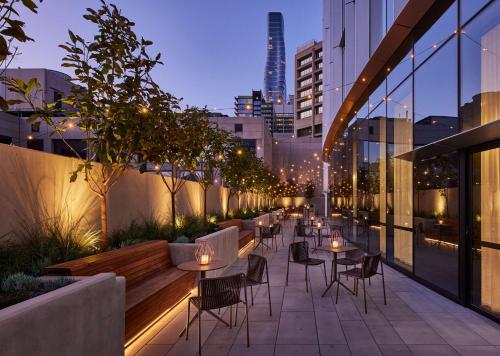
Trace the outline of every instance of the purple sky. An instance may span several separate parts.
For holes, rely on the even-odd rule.
[[[164,89],[184,99],[184,104],[222,108],[233,107],[234,95],[249,94],[251,89],[262,89],[266,50],[266,30],[267,11],[281,11],[285,20],[285,36],[287,55],[287,85],[289,94],[293,91],[293,57],[297,47],[312,39],[321,40],[321,0],[130,0],[115,0],[115,4],[123,10],[123,14],[136,23],[136,32],[154,42],[153,50],[161,53],[165,65],[156,70],[155,77]],[[22,54],[10,67],[42,67],[59,70],[63,70],[60,66],[64,52],[56,46],[67,39],[67,28],[89,39],[95,29],[82,18],[85,7],[97,7],[99,3],[94,0],[46,0],[40,6],[39,15],[23,14],[23,18],[27,23],[27,33],[36,40],[21,47]],[[225,114],[232,114],[234,110],[226,110]]]

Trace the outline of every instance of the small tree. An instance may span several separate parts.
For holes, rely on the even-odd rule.
[[[217,126],[211,126],[206,131],[201,132],[202,146],[199,159],[199,166],[198,181],[203,191],[203,221],[205,225],[207,221],[207,194],[209,189],[214,183],[216,177],[220,170],[224,158],[231,149],[231,140],[229,132],[221,129]]]
[[[315,191],[315,187],[314,183],[310,180],[309,179],[306,183],[305,192],[305,196],[308,201],[310,201],[314,196]]]
[[[100,198],[101,228],[101,248],[107,248],[107,206],[109,192],[130,165],[141,146],[142,138],[142,123],[148,112],[147,105],[148,96],[156,87],[149,74],[160,59],[159,53],[153,60],[147,53],[147,48],[153,43],[137,36],[133,29],[135,24],[122,15],[119,9],[102,1],[100,9],[96,10],[88,8],[84,18],[97,26],[97,34],[89,41],[69,31],[69,41],[61,46],[66,52],[62,66],[73,69],[75,84],[69,97],[62,99],[70,108],[63,119],[54,118],[56,103],[42,103],[42,107],[35,107],[36,93],[42,90],[41,85],[34,79],[27,84],[15,79],[9,82],[9,89],[21,95],[33,108],[36,113],[30,117],[29,122],[44,121],[67,145],[80,162],[70,178],[73,183],[81,173],[90,190]],[[69,120],[76,121],[77,126],[82,132],[87,146],[84,152],[77,151],[64,138],[63,134],[69,124]]]
[[[227,206],[225,214],[225,218],[228,218],[230,199],[236,195],[238,199],[238,210],[240,207],[239,195],[243,192],[247,190],[249,182],[249,169],[251,168],[253,155],[245,148],[235,144],[227,154],[221,165],[221,173],[224,180],[224,184],[229,190],[227,201]]]
[[[150,100],[151,108],[150,115],[143,128],[146,136],[143,145],[143,155],[146,161],[155,163],[155,172],[160,176],[170,195],[171,207],[171,224],[175,235],[176,221],[176,196],[186,182],[186,177],[195,173],[200,157],[205,146],[205,132],[210,129],[210,124],[206,117],[206,111],[193,107],[181,111],[178,100],[170,94],[160,91]],[[143,164],[140,172],[146,171],[147,165]]]

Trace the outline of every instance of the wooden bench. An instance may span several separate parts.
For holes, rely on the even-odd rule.
[[[234,226],[238,227],[239,233],[239,249],[240,249],[245,246],[251,241],[255,238],[255,232],[254,230],[250,230],[244,229],[241,219],[232,219],[234,220],[229,220],[221,222],[218,225],[223,229],[233,226]]]
[[[193,288],[196,278],[196,273],[181,271],[171,265],[167,240],[147,242],[51,266],[44,268],[43,275],[90,276],[104,272],[113,272],[126,278],[126,303],[125,326],[125,341],[129,341],[148,325],[168,309],[172,307]],[[102,302],[105,302],[105,295]]]

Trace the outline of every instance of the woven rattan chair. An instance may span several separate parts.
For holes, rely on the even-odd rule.
[[[385,284],[383,268],[383,263],[381,263],[381,253],[371,255],[366,255],[362,257],[361,268],[354,268],[347,271],[339,272],[339,278],[341,274],[353,277],[355,280],[354,287],[355,285],[355,295],[358,296],[358,283],[360,279],[362,280],[363,288],[364,303],[365,313],[367,313],[366,290],[365,284],[365,280],[378,274],[382,276],[382,281],[384,300],[384,304],[387,305],[386,299]],[[337,284],[336,303],[338,302],[339,288]],[[379,263],[381,268],[381,273],[378,272],[378,267]]]
[[[309,266],[318,266],[323,265],[325,281],[325,285],[327,285],[326,269],[325,260],[322,259],[310,258],[308,253],[309,249],[307,240],[300,242],[295,242],[290,244],[289,248],[287,265],[286,284],[288,286],[289,267],[290,263],[300,264],[305,266],[305,274],[306,288],[306,292],[308,292],[308,285],[309,281],[308,270]]]
[[[190,308],[191,302],[198,310],[198,333],[199,355],[201,356],[201,318],[202,312],[226,307],[230,307],[230,319],[229,326],[232,327],[232,306],[236,304],[236,312],[235,323],[237,322],[238,310],[238,305],[240,302],[244,303],[246,311],[247,343],[247,347],[249,347],[249,331],[248,310],[246,286],[246,276],[242,273],[224,277],[199,279],[198,286],[199,296],[189,298],[187,313],[186,336],[187,341],[190,321]],[[244,300],[241,300],[240,294],[243,287],[244,293]]]
[[[306,231],[306,226],[302,224],[303,225],[296,225],[294,229],[293,242],[295,242],[295,238],[297,237],[302,238],[305,243],[306,239],[307,238],[312,238],[312,239],[316,248],[316,241],[314,233],[312,231],[308,233]]]
[[[269,249],[269,245],[264,243],[265,240],[271,240],[271,250],[273,247],[275,243],[275,249],[277,253],[277,244],[275,231],[274,226],[269,226],[261,227],[260,230],[260,236],[262,248],[262,255],[264,255],[264,245],[266,245],[268,250]]]
[[[273,232],[277,238],[278,235],[280,235],[282,240],[282,245],[284,248],[284,237],[283,230],[281,224],[277,223],[275,224],[273,224]]]
[[[272,316],[271,298],[270,291],[269,276],[267,262],[266,258],[262,256],[253,254],[248,254],[248,264],[246,276],[246,285],[250,287],[251,297],[251,301],[252,305],[254,304],[253,295],[253,286],[256,285],[267,284],[269,302],[269,306],[270,316]],[[266,275],[266,279],[264,281],[264,271]]]

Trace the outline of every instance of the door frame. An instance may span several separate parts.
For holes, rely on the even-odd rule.
[[[472,222],[472,203],[473,195],[472,189],[473,184],[472,179],[472,155],[479,152],[486,151],[491,149],[500,148],[500,139],[491,141],[463,149],[460,153],[460,195],[459,199],[460,213],[460,245],[464,247],[459,252],[459,282],[460,300],[463,305],[493,320],[500,324],[500,317],[488,312],[472,303],[472,295],[471,291],[473,274],[472,251],[472,240],[470,232],[470,226]]]

